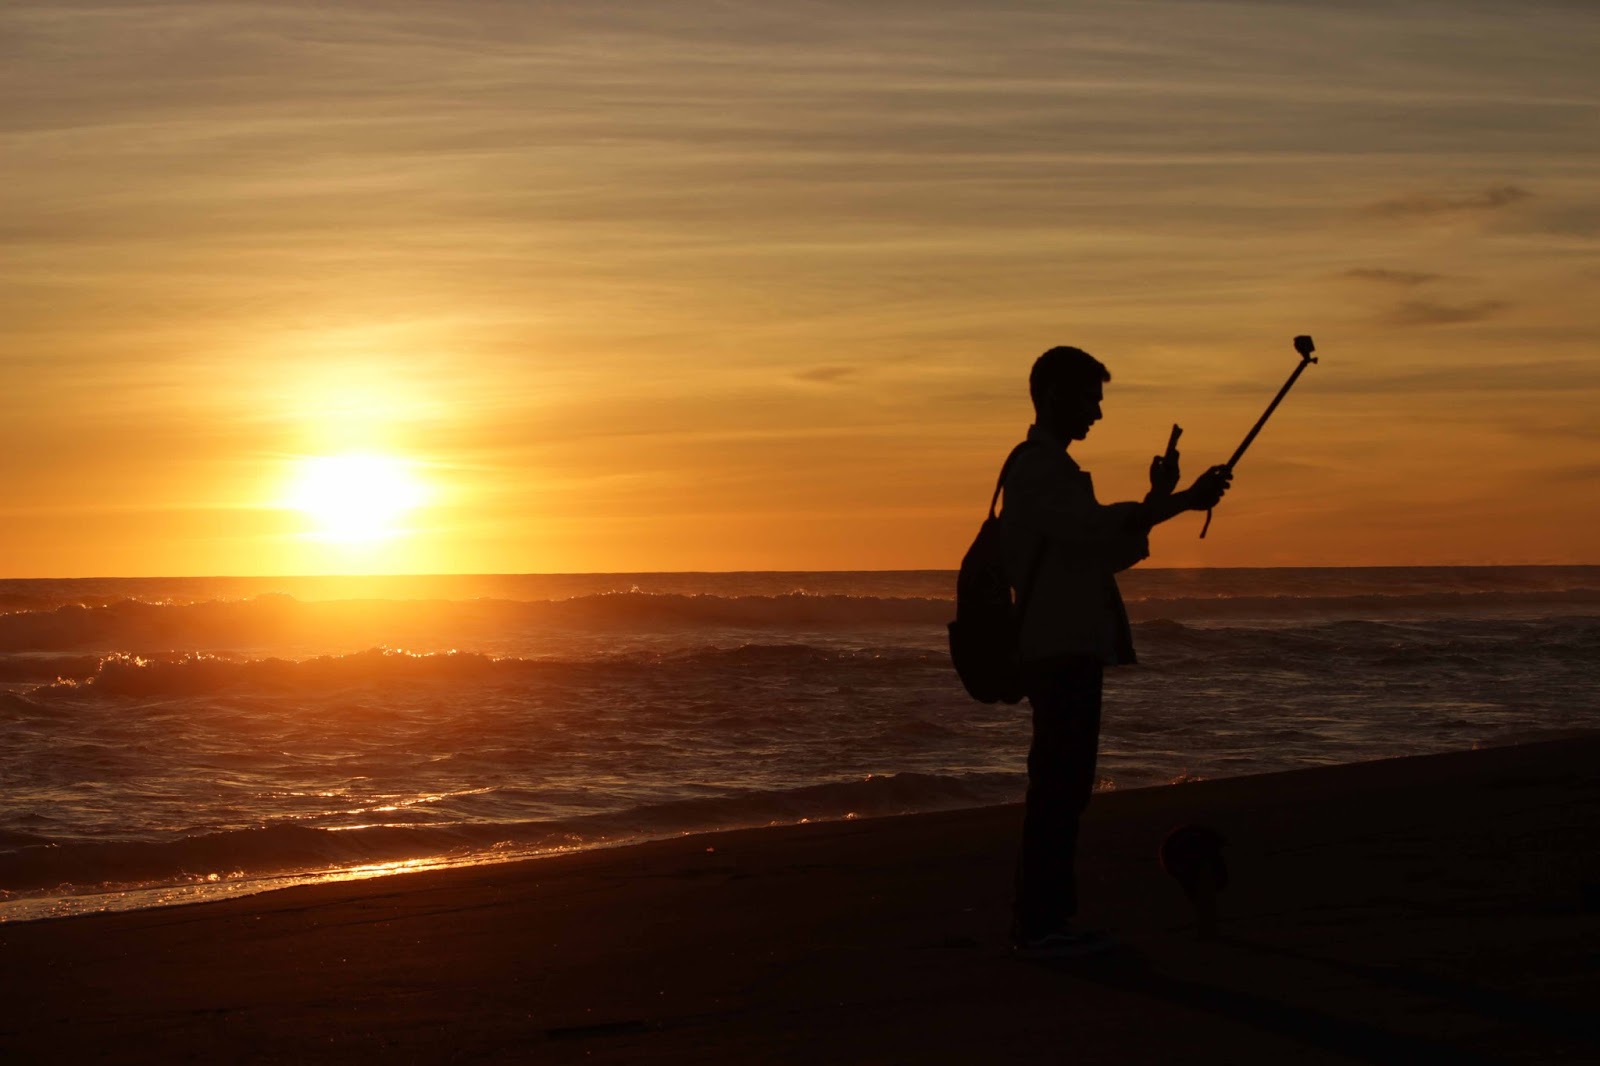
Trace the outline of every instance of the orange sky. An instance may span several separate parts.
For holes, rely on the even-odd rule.
[[[1104,421],[1077,451],[1106,500],[1141,495],[1145,463],[1179,420],[1190,474],[1226,457],[1295,363],[1290,337],[1311,332],[1321,355],[1247,458],[1206,542],[1196,516],[1161,529],[1150,566],[1600,563],[1600,300],[1599,7],[1569,3],[1361,5],[1308,3],[840,3],[72,4],[5,5],[0,220],[0,575],[953,568],[976,527],[999,461],[1031,420],[1024,380],[1033,356],[1055,343],[1082,345],[1111,366]],[[426,492],[385,539],[339,542],[292,502],[298,463],[347,451],[393,457]]]

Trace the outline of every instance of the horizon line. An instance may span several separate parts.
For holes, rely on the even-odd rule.
[[[370,580],[420,578],[617,577],[634,576],[721,576],[795,574],[826,575],[857,574],[956,574],[958,567],[942,568],[908,568],[717,570],[650,570],[514,572],[462,571],[397,573],[181,574],[101,574],[37,577],[0,577],[0,582],[30,581],[179,580],[326,580],[331,579]],[[1209,571],[1407,570],[1568,569],[1600,569],[1598,563],[1487,563],[1461,564],[1443,563],[1344,565],[1269,565],[1257,566],[1137,567],[1143,572]]]

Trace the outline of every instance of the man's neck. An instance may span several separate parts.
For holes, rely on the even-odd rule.
[[[1037,422],[1029,427],[1028,440],[1041,445],[1057,450],[1065,451],[1069,448],[1070,442],[1065,440],[1058,434],[1046,425]]]
[[[1029,427],[1028,436],[1029,441],[1056,452],[1064,457],[1072,469],[1081,470],[1080,466],[1075,461],[1068,450],[1070,442],[1064,442],[1048,428],[1036,423]]]

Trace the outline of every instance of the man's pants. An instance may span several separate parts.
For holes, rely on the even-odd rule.
[[[1022,849],[1018,865],[1014,931],[1019,939],[1033,939],[1065,928],[1078,909],[1075,859],[1080,815],[1087,806],[1094,784],[1101,711],[1103,665],[1097,657],[1076,656],[1055,662],[1029,680],[1028,696],[1033,716],[1033,736],[1028,758],[1029,784],[1026,799]]]

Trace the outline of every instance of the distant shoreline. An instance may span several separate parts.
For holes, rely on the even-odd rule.
[[[411,573],[194,574],[186,575],[163,574],[0,577],[0,582],[178,581],[367,580],[477,578],[559,578],[582,579],[642,577],[718,577],[802,575],[821,576],[865,575],[955,575],[956,567],[946,568],[883,568],[811,570],[756,570],[566,571],[501,573],[470,571]],[[1332,565],[1243,567],[1233,566],[1171,567],[1139,565],[1138,572],[1193,572],[1224,571],[1238,573],[1296,571],[1360,571],[1365,572],[1410,571],[1565,570],[1600,569],[1600,562],[1592,563],[1533,563]]]

